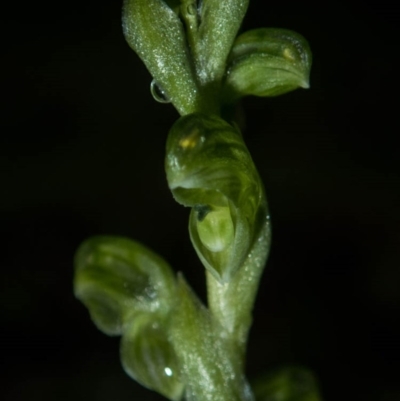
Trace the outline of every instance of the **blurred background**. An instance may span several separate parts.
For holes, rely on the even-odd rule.
[[[82,240],[92,235],[107,234],[130,236],[153,248],[184,274],[201,296],[205,295],[203,270],[187,237],[188,211],[174,202],[168,190],[163,170],[165,138],[169,129],[178,116],[172,106],[156,103],[149,92],[151,76],[123,38],[120,21],[121,0],[27,1],[2,3],[1,20],[2,39],[0,110],[0,228],[2,236],[0,258],[0,335],[1,399],[5,401],[36,400],[163,400],[161,396],[143,389],[124,374],[118,358],[119,338],[108,338],[94,327],[85,308],[72,296],[73,255]],[[243,103],[246,116],[245,139],[267,188],[274,230],[272,252],[260,286],[248,351],[248,375],[253,378],[272,368],[292,364],[306,366],[316,372],[325,401],[349,400],[378,401],[400,401],[400,356],[400,170],[396,137],[398,133],[398,68],[400,8],[387,0],[311,2],[251,0],[243,30],[265,26],[288,28],[303,34],[309,41],[314,57],[310,90],[301,90],[273,99],[247,98]]]

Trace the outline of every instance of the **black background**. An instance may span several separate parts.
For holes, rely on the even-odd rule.
[[[123,373],[118,356],[118,339],[106,337],[93,326],[85,309],[72,295],[73,255],[80,242],[90,235],[110,234],[130,236],[150,246],[186,275],[197,291],[204,297],[203,271],[189,242],[186,228],[188,211],[174,203],[167,187],[163,167],[165,138],[177,115],[172,106],[155,103],[149,92],[150,75],[124,41],[120,24],[121,2],[114,0],[74,0],[63,2],[27,1],[2,3],[1,19],[0,222],[1,235],[0,329],[1,399],[7,401],[32,400],[162,400],[160,396],[141,388]],[[400,359],[400,271],[399,267],[400,217],[400,173],[396,143],[399,87],[399,9],[387,0],[379,1],[280,2],[252,0],[243,29],[271,26],[293,29],[308,38],[314,55],[310,91],[301,90],[273,99],[245,99],[246,125],[245,138],[267,189],[274,230],[272,253],[262,281],[249,342],[248,373],[252,378],[271,368],[287,364],[301,364],[316,371],[325,400],[400,401],[399,363]]]

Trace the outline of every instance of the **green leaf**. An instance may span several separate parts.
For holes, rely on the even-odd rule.
[[[197,66],[200,76],[201,82],[219,81],[225,72],[226,62],[236,36],[248,7],[249,0],[202,0],[199,11],[200,21],[196,54],[197,52]]]
[[[235,353],[235,349],[224,336],[224,329],[212,317],[209,312],[201,303],[182,276],[178,276],[178,284],[177,295],[179,302],[172,316],[171,329],[171,338],[179,358],[182,362],[184,380],[187,385],[185,396],[188,401],[253,401],[251,390],[243,374],[240,357]]]
[[[180,400],[183,394],[184,386],[181,380],[181,368],[174,349],[168,337],[168,321],[170,317],[157,316],[146,314],[141,314],[133,319],[133,323],[126,327],[121,343],[121,359],[124,369],[128,375],[146,387],[158,392],[171,400]]]
[[[170,100],[181,114],[185,114],[195,111],[198,100],[198,93],[190,61],[184,28],[176,12],[172,9],[162,0],[125,0],[123,10],[123,29],[126,39],[131,47],[140,57],[166,97]]]
[[[138,243],[125,238],[115,237],[93,237],[84,242],[78,250],[75,259],[74,293],[77,298],[82,301],[89,310],[92,319],[98,328],[106,334],[111,335],[120,335],[123,331],[124,326],[135,313],[142,312],[157,312],[163,314],[168,313],[175,299],[174,295],[175,281],[173,274],[168,264],[161,258],[150,250]]]
[[[167,141],[166,169],[168,184],[176,200],[183,205],[192,207],[189,225],[191,239],[198,255],[207,269],[221,282],[228,282],[244,262],[258,228],[259,221],[257,215],[265,201],[262,184],[249,153],[239,131],[218,117],[197,113],[180,118],[171,129]]]
[[[245,95],[266,96],[276,96],[293,90],[299,87],[309,88],[309,77],[312,58],[308,43],[302,36],[289,30],[270,28],[262,28],[246,32],[237,38],[229,58],[229,66],[227,72],[223,95],[225,102],[230,103]]]
[[[321,399],[316,381],[312,373],[306,369],[298,367],[288,367],[272,372],[257,380],[253,387],[256,398],[257,401],[321,401]]]

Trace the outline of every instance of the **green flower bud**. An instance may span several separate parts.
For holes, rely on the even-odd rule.
[[[168,329],[167,318],[155,315],[142,314],[133,318],[133,322],[126,329],[122,338],[120,351],[122,364],[124,369],[127,374],[142,385],[159,393],[171,400],[180,400],[183,394],[184,386],[180,378],[181,370],[175,351],[168,337]]]
[[[309,370],[298,367],[288,367],[270,373],[257,380],[253,387],[256,398],[257,401],[267,401],[279,399],[281,401],[319,401],[321,400],[317,384],[313,374]]]
[[[198,255],[207,269],[221,282],[227,282],[243,263],[253,242],[254,237],[263,219],[258,215],[265,212],[265,199],[261,182],[252,160],[239,131],[218,117],[197,113],[182,117],[176,122],[169,133],[167,144],[166,169],[169,186],[176,200],[183,205],[192,207],[189,225],[191,239]]]
[[[116,237],[95,237],[89,239],[82,244],[78,250],[75,259],[75,268],[74,287],[75,295],[89,310],[92,319],[98,328],[106,334],[111,335],[120,335],[123,331],[123,327],[130,319],[132,315],[142,311],[150,313],[157,312],[163,314],[168,313],[174,301],[175,281],[172,271],[164,260],[142,245],[128,239]]]
[[[172,9],[162,0],[125,0],[123,10],[123,28],[125,37],[130,46],[140,57],[153,77],[164,97],[173,103],[173,104],[182,115],[195,111],[198,100],[198,92],[190,61],[184,26],[176,13],[176,2],[171,2]]]
[[[230,103],[245,95],[266,96],[276,96],[293,90],[299,87],[309,88],[309,77],[312,58],[308,43],[302,36],[289,30],[270,28],[262,28],[243,33],[236,39],[230,55],[223,95],[225,102]]]

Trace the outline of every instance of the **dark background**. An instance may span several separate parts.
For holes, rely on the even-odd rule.
[[[34,400],[162,400],[160,396],[141,388],[124,374],[119,362],[118,339],[105,337],[90,321],[86,310],[72,295],[73,253],[84,238],[98,234],[126,235],[145,243],[164,256],[178,270],[182,270],[198,292],[204,296],[203,272],[187,236],[187,211],[172,201],[164,176],[163,163],[166,134],[178,115],[170,105],[156,104],[149,93],[150,75],[124,41],[120,24],[120,0],[73,0],[64,2],[2,2],[1,21],[0,220],[1,239],[0,326],[1,399],[5,401]],[[316,371],[325,401],[349,400],[378,401],[400,401],[399,363],[400,359],[400,271],[399,267],[400,213],[400,173],[397,142],[399,44],[400,10],[389,1],[328,1],[316,6],[314,1],[271,2],[252,0],[243,29],[272,26],[296,30],[309,40],[314,56],[310,91],[300,90],[275,99],[245,99],[246,125],[245,138],[267,189],[274,229],[272,253],[261,284],[249,343],[248,372],[252,378],[268,369],[287,364],[301,364]]]

